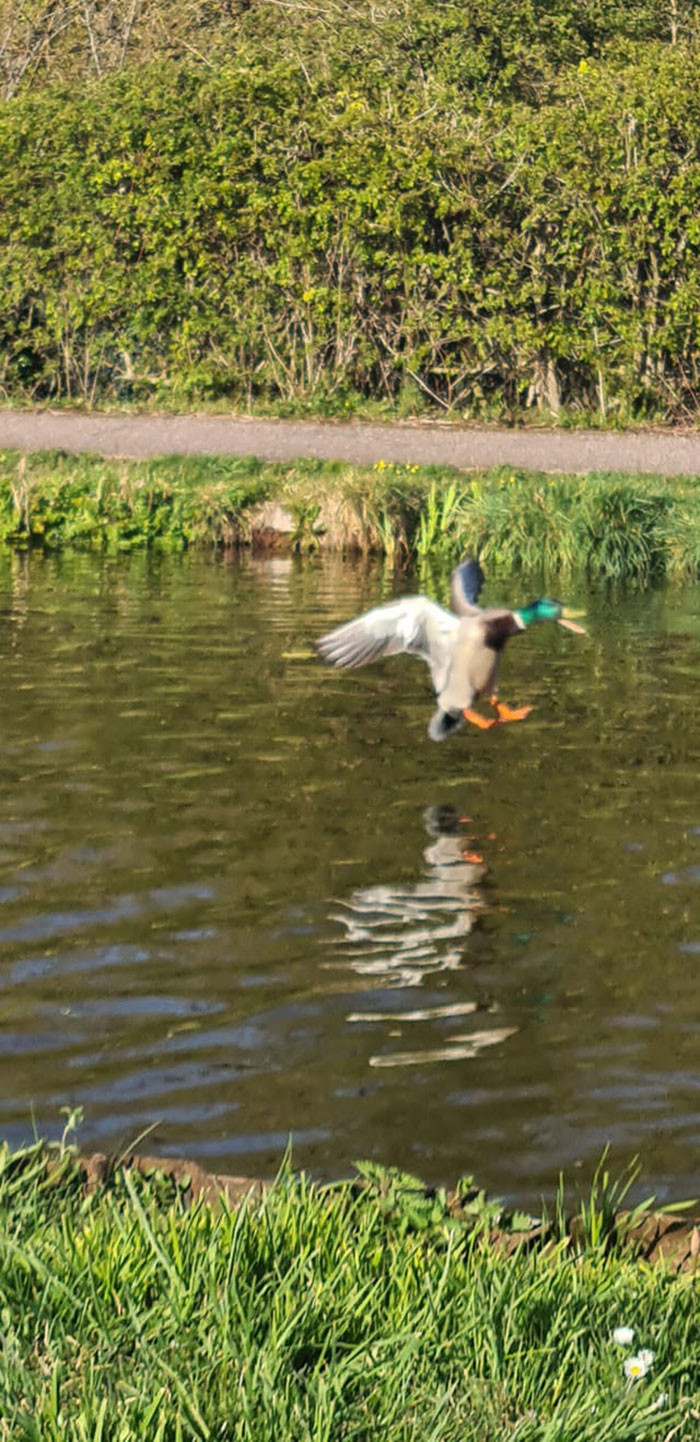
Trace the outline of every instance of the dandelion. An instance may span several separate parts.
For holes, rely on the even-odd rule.
[[[623,1365],[623,1369],[625,1377],[630,1384],[636,1383],[646,1376],[653,1360],[653,1353],[645,1350],[637,1355],[626,1359]]]
[[[635,1336],[635,1329],[628,1326],[620,1326],[615,1328],[612,1334],[612,1339],[615,1344],[622,1347],[632,1346]]]

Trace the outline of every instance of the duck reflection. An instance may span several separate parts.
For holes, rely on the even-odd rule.
[[[458,972],[465,964],[465,942],[486,909],[483,882],[487,869],[479,839],[474,836],[471,822],[452,806],[433,806],[424,813],[424,820],[430,840],[423,853],[425,872],[420,880],[409,885],[359,887],[331,916],[345,931],[336,943],[342,959],[339,963],[382,988],[413,989],[445,973]],[[464,1026],[465,1017],[494,1010],[473,999],[461,999],[430,1006],[351,1012],[347,1019],[351,1023],[389,1023],[388,1038],[403,1034],[404,1024],[427,1023],[433,1035],[432,1044],[407,1051],[389,1050],[369,1057],[371,1067],[392,1067],[472,1057],[483,1048],[507,1039],[513,1028],[489,1028],[445,1035],[445,1026]],[[436,1026],[440,1035],[440,1046],[434,1044]]]
[[[486,906],[481,884],[487,869],[472,832],[470,822],[452,806],[433,806],[424,813],[424,821],[431,841],[422,854],[427,867],[423,878],[409,885],[359,887],[330,917],[344,928],[344,934],[336,943],[357,975],[380,979],[385,986],[414,987],[435,974],[459,968],[463,961],[464,943]]]

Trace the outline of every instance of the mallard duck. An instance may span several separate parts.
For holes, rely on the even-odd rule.
[[[504,607],[479,608],[478,599],[485,577],[478,561],[470,558],[454,569],[451,587],[451,612],[423,595],[410,596],[376,607],[323,636],[315,643],[321,658],[338,667],[354,668],[386,656],[406,652],[427,661],[439,705],[427,728],[432,741],[441,741],[467,721],[482,729],[525,719],[533,707],[511,708],[500,702],[498,695],[498,673],[500,654],[508,638],[519,633],[538,620],[553,620],[575,632],[586,634],[573,618],[577,615],[558,601],[543,597],[515,610]],[[475,710],[474,703],[487,695],[497,716],[488,718]]]

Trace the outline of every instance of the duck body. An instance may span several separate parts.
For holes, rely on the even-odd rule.
[[[438,708],[429,725],[429,734],[433,740],[442,740],[464,722],[466,712],[473,710],[475,703],[486,697],[490,698],[497,695],[501,654],[507,638],[521,629],[509,610],[492,608],[458,619],[453,631],[445,667],[443,685],[439,691],[436,686]]]
[[[505,721],[523,720],[531,708],[514,711],[498,702],[498,674],[501,654],[507,640],[536,619],[560,619],[565,608],[545,597],[518,611],[503,607],[479,608],[478,599],[485,577],[477,560],[468,560],[454,570],[452,580],[452,610],[448,610],[424,595],[410,596],[376,607],[324,636],[315,644],[321,657],[337,667],[355,668],[385,656],[403,653],[412,654],[428,662],[438,705],[427,730],[433,741],[442,741],[467,720],[483,729]],[[488,696],[497,712],[497,719],[486,719],[474,711],[475,702]]]

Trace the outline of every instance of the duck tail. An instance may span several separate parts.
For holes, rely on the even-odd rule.
[[[439,742],[443,740],[463,724],[464,718],[461,713],[456,715],[438,708],[432,717],[428,727],[428,733],[432,741]]]

